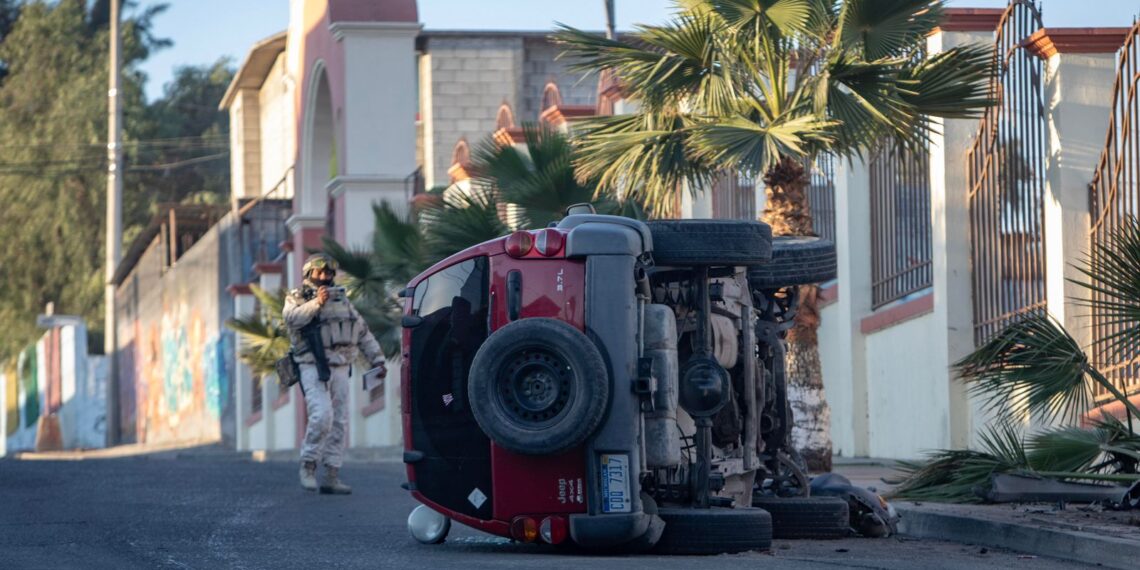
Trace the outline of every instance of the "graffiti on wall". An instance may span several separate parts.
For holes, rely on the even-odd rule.
[[[232,360],[232,336],[217,330],[209,330],[201,314],[185,302],[165,310],[158,321],[145,325],[136,321],[134,340],[119,353],[123,363],[120,397],[122,425],[128,434],[134,428],[135,441],[142,443],[213,440],[221,437],[221,414],[224,402],[228,401],[230,385],[227,363]]]

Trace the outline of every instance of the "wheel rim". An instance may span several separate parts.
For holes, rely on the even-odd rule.
[[[569,406],[572,394],[573,370],[565,358],[556,352],[545,348],[527,347],[508,354],[497,380],[498,404],[510,419],[517,423],[530,428],[541,428],[554,423]]]

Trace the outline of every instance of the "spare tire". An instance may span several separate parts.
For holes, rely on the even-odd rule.
[[[753,506],[761,508],[769,512],[772,518],[774,539],[833,539],[846,537],[852,534],[849,521],[849,510],[847,502],[838,497],[797,497],[781,498],[756,494],[753,498]]]
[[[708,509],[686,508],[660,508],[657,515],[665,521],[665,528],[652,552],[664,554],[708,555],[770,549],[772,537],[772,519],[770,514],[763,509],[743,507],[735,508],[721,508],[713,507]]]
[[[657,265],[670,266],[710,265],[729,266],[749,266],[767,263],[772,257],[772,233],[769,225],[756,221],[721,220],[664,220],[647,222],[652,235],[654,261]]]
[[[529,455],[556,454],[580,445],[599,427],[607,410],[611,391],[606,365],[598,349],[586,335],[565,322],[546,318],[529,318],[510,323],[489,336],[476,353],[469,372],[468,393],[472,412],[478,424],[494,443],[512,452]]]
[[[821,283],[835,278],[837,273],[837,260],[835,247],[832,242],[817,237],[797,236],[779,236],[772,239],[772,257],[769,263],[749,268],[748,274],[750,285],[755,289],[776,289],[789,286]]]

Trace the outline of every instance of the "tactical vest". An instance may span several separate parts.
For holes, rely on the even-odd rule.
[[[335,349],[355,345],[359,335],[361,323],[356,317],[347,298],[343,296],[337,300],[329,299],[321,309],[319,314],[321,339],[326,348]]]
[[[347,362],[347,358],[354,356],[356,348],[355,344],[364,325],[354,314],[349,300],[345,296],[335,300],[331,298],[322,306],[316,317],[319,323],[319,331],[322,343],[332,364],[342,364]],[[288,330],[294,354],[302,361],[310,361],[311,351],[306,341],[297,330]],[[309,301],[316,296],[316,289],[304,287],[291,293],[299,304]]]

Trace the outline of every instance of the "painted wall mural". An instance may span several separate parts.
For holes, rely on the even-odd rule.
[[[207,441],[221,438],[221,411],[229,399],[230,379],[227,362],[232,362],[232,336],[209,327],[199,311],[182,302],[164,310],[158,321],[147,324],[136,323],[134,340],[121,351],[122,380],[120,384],[121,420],[125,435],[132,431],[128,426],[134,426],[134,441],[141,443]]]

